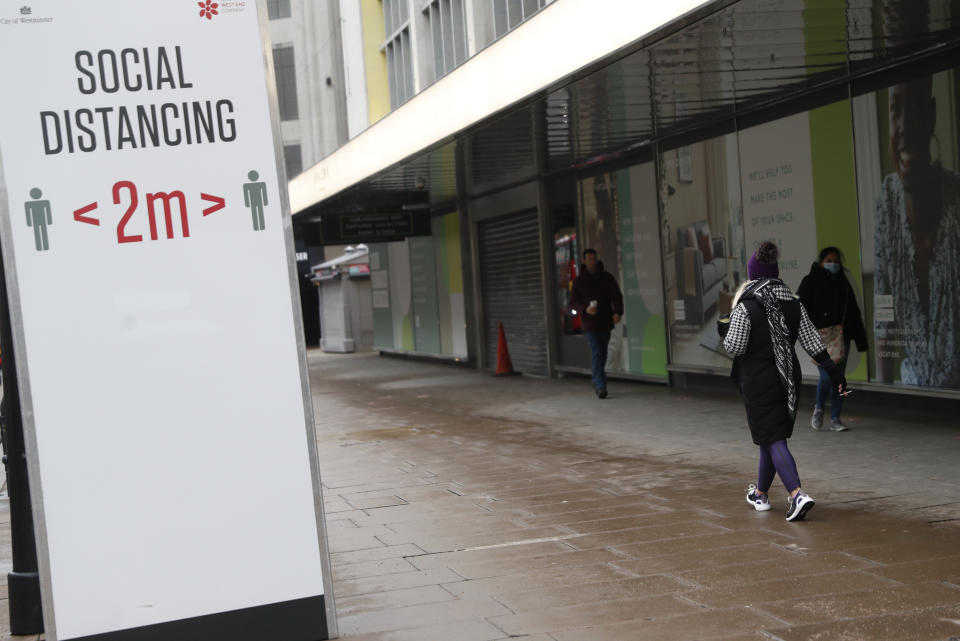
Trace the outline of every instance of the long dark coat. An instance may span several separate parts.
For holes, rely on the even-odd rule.
[[[752,440],[756,445],[766,445],[789,438],[793,432],[795,416],[791,417],[788,409],[786,388],[781,380],[776,364],[768,321],[762,303],[751,294],[746,294],[741,300],[750,316],[750,333],[746,353],[735,358],[733,374],[743,397]],[[799,396],[801,376],[799,361],[794,347],[798,337],[801,317],[801,303],[797,300],[780,300],[779,303],[789,331],[795,384]]]

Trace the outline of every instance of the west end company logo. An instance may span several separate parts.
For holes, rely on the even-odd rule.
[[[200,7],[199,16],[208,20],[212,20],[214,16],[223,16],[227,14],[233,14],[245,12],[247,6],[248,0],[220,0],[215,2],[214,0],[198,0],[196,4]]]
[[[20,14],[25,16],[26,15],[31,15],[32,13],[32,8],[29,6],[24,6],[20,8]]]
[[[199,15],[208,19],[211,20],[213,16],[219,14],[218,10],[219,4],[214,2],[211,0],[197,2],[200,9]]]

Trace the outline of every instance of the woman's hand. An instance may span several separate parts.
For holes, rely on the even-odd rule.
[[[718,332],[721,338],[725,338],[728,332],[730,327],[730,314],[724,314],[718,317],[717,326]]]

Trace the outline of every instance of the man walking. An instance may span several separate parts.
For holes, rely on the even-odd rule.
[[[592,357],[592,380],[598,397],[602,399],[607,397],[605,366],[607,357],[607,350],[612,330],[623,314],[623,298],[616,279],[604,269],[603,263],[598,260],[597,251],[589,248],[583,252],[584,261],[580,273],[574,282],[571,298],[571,305],[581,317],[583,330],[590,345]]]

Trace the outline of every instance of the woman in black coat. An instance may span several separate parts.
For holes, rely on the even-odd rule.
[[[792,434],[796,416],[801,368],[793,345],[799,340],[804,350],[830,371],[838,388],[846,386],[842,371],[835,366],[802,305],[779,278],[777,246],[768,241],[763,243],[748,263],[749,280],[738,293],[729,317],[722,317],[718,324],[724,347],[734,358],[733,376],[743,396],[752,440],[761,449],[757,484],[748,486],[746,499],[758,512],[771,509],[767,494],[776,474],[791,495],[786,520],[801,520],[816,501],[802,490],[795,461],[787,445],[787,440]]]
[[[809,274],[803,278],[797,293],[817,330],[837,326],[842,327],[842,337],[840,341],[841,354],[831,353],[832,358],[841,371],[845,371],[851,340],[855,343],[859,352],[867,351],[867,338],[862,316],[854,291],[846,277],[842,262],[842,254],[838,248],[833,246],[822,249],[817,262],[813,263]],[[823,426],[824,406],[829,393],[831,401],[831,430],[839,432],[848,430],[841,420],[843,397],[831,383],[830,376],[822,366],[818,366],[820,377],[817,388],[816,400],[811,425],[814,430],[820,430]]]

